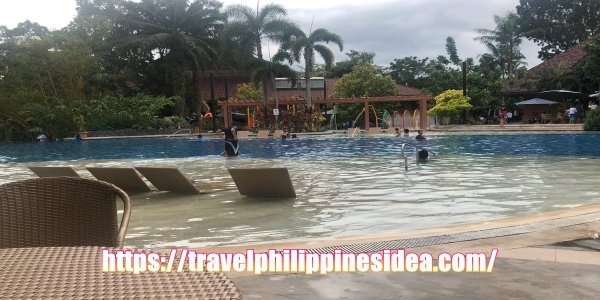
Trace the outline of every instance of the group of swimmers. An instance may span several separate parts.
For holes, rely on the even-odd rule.
[[[220,156],[231,157],[239,156],[240,153],[236,129],[232,127],[224,127],[219,134],[220,137],[224,139],[224,150]],[[422,161],[427,160],[429,156],[429,152],[425,149],[421,148],[417,153],[417,159]],[[395,132],[396,136],[410,137],[410,130],[405,128],[402,135],[399,128],[395,128]],[[286,139],[291,137],[293,139],[297,137],[296,134],[291,134],[291,136],[289,132],[285,132],[281,135],[281,139]],[[418,130],[415,139],[418,140],[426,140],[422,130]]]
[[[408,128],[405,128],[403,131],[403,135],[400,131],[399,128],[395,128],[395,135],[398,137],[402,136],[404,137],[408,137],[410,136],[410,132]],[[422,130],[418,130],[417,132],[417,136],[415,136],[415,139],[418,140],[424,140],[426,139],[423,134],[423,132]]]

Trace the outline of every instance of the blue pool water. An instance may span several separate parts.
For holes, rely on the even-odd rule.
[[[143,159],[199,157],[219,155],[223,147],[223,142],[217,139],[202,140],[175,138],[151,139],[127,139],[51,142],[35,144],[0,144],[0,162],[23,162],[60,161],[91,159]],[[521,134],[499,135],[455,135],[431,136],[425,141],[418,144],[442,155],[506,155],[529,156],[567,156],[590,157],[600,156],[600,134],[568,133],[570,134]],[[402,137],[351,137],[304,137],[286,140],[274,139],[250,139],[240,141],[242,156],[250,158],[320,157],[373,157],[399,155],[401,144],[409,141]],[[415,149],[407,149],[408,153]]]

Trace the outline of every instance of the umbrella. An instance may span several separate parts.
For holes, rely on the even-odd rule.
[[[571,91],[567,90],[549,90],[547,91],[543,91],[538,94],[543,95],[548,97],[552,99],[558,99],[563,100],[571,98],[577,99],[581,98],[583,94],[580,92]]]
[[[517,105],[550,105],[558,103],[558,102],[553,101],[539,98],[535,98],[515,103]]]

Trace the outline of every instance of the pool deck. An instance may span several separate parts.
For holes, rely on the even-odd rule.
[[[430,131],[449,132],[479,132],[483,131],[504,132],[552,132],[575,131],[583,131],[583,124],[509,124],[501,128],[499,125],[431,125],[429,129]]]
[[[476,252],[490,253],[492,248],[498,248],[498,256],[492,273],[330,273],[326,275],[306,275],[302,273],[282,273],[255,275],[244,273],[232,273],[228,274],[241,289],[245,299],[426,299],[434,298],[465,299],[495,298],[500,299],[600,299],[600,239],[590,238],[600,233],[600,203],[529,216],[520,216],[480,223],[466,224],[409,232],[395,232],[363,237],[350,237],[219,248],[218,252],[243,251],[250,248],[258,251],[272,249],[306,249],[342,245],[362,245],[401,239],[470,234],[472,236],[463,241],[448,243],[443,242],[423,247],[407,247],[406,252],[431,253],[435,257],[441,253]],[[509,230],[498,236],[479,238],[471,234],[488,230]],[[524,228],[528,226],[525,232],[514,234],[510,232],[511,228]]]

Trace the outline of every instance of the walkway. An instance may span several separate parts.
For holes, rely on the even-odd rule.
[[[600,299],[600,239],[593,240],[589,237],[600,232],[600,204],[545,213],[539,215],[515,217],[475,224],[467,224],[406,233],[399,232],[360,238],[348,238],[238,247],[226,251],[240,251],[249,247],[259,251],[267,249],[310,249],[314,252],[327,252],[341,244],[346,251],[367,252],[385,248],[392,249],[400,247],[415,253],[431,253],[435,257],[441,253],[474,252],[490,253],[492,247],[500,250],[492,273],[332,273],[325,275],[306,275],[301,273],[254,275],[243,273],[228,273],[247,299],[427,299],[436,298],[457,299],[482,299],[486,298],[505,299]],[[564,241],[578,240],[569,244]]]

